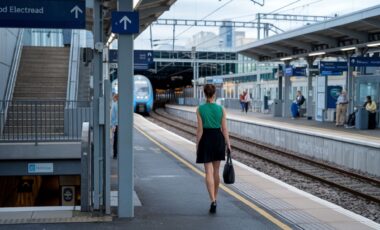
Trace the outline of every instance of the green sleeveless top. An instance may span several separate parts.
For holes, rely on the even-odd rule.
[[[214,103],[206,103],[204,104],[199,106],[198,110],[202,120],[203,126],[203,128],[220,128],[221,126],[222,119],[223,113],[223,107]]]

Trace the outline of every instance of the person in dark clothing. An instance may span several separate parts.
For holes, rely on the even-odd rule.
[[[302,106],[305,101],[305,99],[300,90],[298,90],[297,93],[296,98],[292,104],[291,107],[292,119],[294,119],[299,116],[299,110],[300,106]]]
[[[376,112],[377,108],[376,103],[372,101],[371,96],[366,96],[367,100],[364,105],[363,107],[365,107],[368,112],[368,129],[375,129],[376,127]]]
[[[226,116],[226,112],[223,107],[215,103],[215,93],[216,89],[214,85],[210,84],[206,84],[204,87],[204,93],[207,99],[206,103],[197,107],[197,124],[196,141],[197,152],[196,163],[200,163],[204,164],[206,175],[205,180],[211,203],[209,213],[216,213],[216,202],[220,180],[219,175],[219,169],[221,161],[225,159],[225,149],[226,145],[229,150],[231,150],[230,142],[227,127]]]

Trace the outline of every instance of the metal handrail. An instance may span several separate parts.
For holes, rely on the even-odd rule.
[[[79,80],[80,56],[80,31],[78,30],[72,30],[71,44],[70,49],[70,57],[69,61],[68,78],[67,92],[66,99],[69,101],[73,101],[77,100],[78,96]],[[75,108],[76,108],[76,104],[69,104]]]
[[[22,44],[24,29],[19,29],[17,37],[17,40],[15,49],[12,61],[12,64],[7,83],[3,100],[7,101],[12,99],[15,85],[16,83],[18,70],[21,57],[22,49],[23,44]],[[6,117],[8,108],[6,104],[6,106],[1,105],[0,108],[0,117],[2,114]],[[2,133],[5,125],[5,123],[1,122],[0,123],[0,133]]]
[[[91,107],[79,107],[75,108],[69,104],[84,105],[89,105],[88,101],[43,100],[14,100],[10,101],[0,101],[0,104],[3,108],[8,106],[8,114],[0,114],[0,122],[4,124],[3,132],[0,133],[0,142],[14,143],[15,142],[33,142],[37,145],[40,142],[64,142],[79,141],[80,139],[82,122],[91,121],[92,117],[92,111]]]

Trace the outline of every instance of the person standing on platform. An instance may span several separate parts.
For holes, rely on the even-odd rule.
[[[345,122],[346,118],[347,107],[348,105],[348,100],[347,95],[345,90],[342,90],[338,98],[337,97],[336,108],[336,126],[343,126]]]
[[[239,95],[239,100],[241,107],[241,111],[244,112],[245,107],[244,106],[244,92]]]
[[[196,163],[203,163],[206,174],[205,181],[211,202],[209,213],[216,213],[217,202],[217,197],[220,180],[219,173],[220,162],[225,159],[225,151],[226,145],[231,152],[231,147],[227,128],[226,115],[225,109],[221,106],[215,103],[215,93],[216,89],[214,85],[210,84],[206,84],[204,87],[204,93],[207,99],[205,104],[201,105],[197,108],[197,130],[196,134],[197,140],[197,154]]]
[[[246,114],[247,114],[250,101],[250,96],[247,90],[245,90],[244,93],[244,109]]]
[[[372,102],[371,96],[366,96],[367,100],[364,105],[364,106],[368,112],[368,129],[375,129],[376,127],[376,113],[377,107],[375,102],[373,100]]]
[[[117,146],[118,144],[118,100],[119,96],[117,92],[114,92],[113,95],[113,99],[111,109],[111,124],[113,136],[113,158],[115,159],[117,158],[118,150]]]
[[[297,93],[296,98],[292,104],[291,107],[292,119],[294,119],[299,116],[299,110],[301,105],[302,107],[302,105],[305,101],[305,99],[300,90],[298,90]]]

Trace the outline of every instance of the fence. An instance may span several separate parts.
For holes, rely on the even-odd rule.
[[[44,100],[15,100],[11,101],[0,101],[0,142],[36,142],[34,143],[43,142],[80,141],[82,124],[85,121],[91,121],[92,117],[92,110],[89,106],[90,103],[86,101]]]

